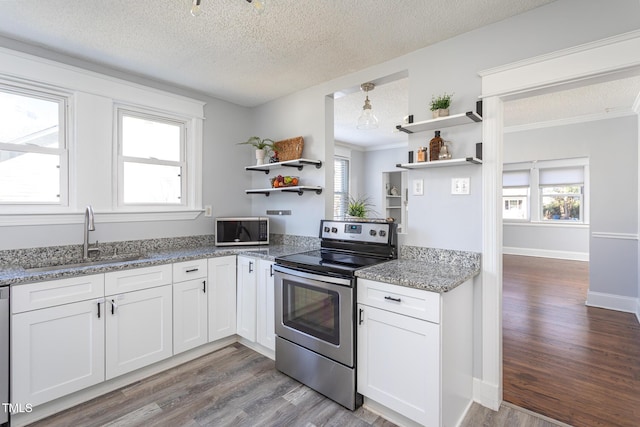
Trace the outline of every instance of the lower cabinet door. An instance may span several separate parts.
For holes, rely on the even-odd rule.
[[[273,268],[274,262],[260,259],[258,262],[257,293],[257,311],[257,322],[256,339],[259,344],[271,350],[275,351],[275,324],[274,283]]]
[[[358,357],[357,388],[359,393],[425,426],[439,426],[440,414],[440,334],[439,325],[380,309],[358,304]]]
[[[176,354],[196,347],[205,344],[208,338],[207,329],[207,280],[203,278],[173,284],[173,353]]]
[[[213,258],[208,260],[208,286],[207,290],[208,300],[208,340],[210,342],[236,334],[236,255]]]
[[[172,284],[159,287],[110,296],[106,297],[106,378],[110,379],[172,356]]]
[[[251,257],[237,256],[237,334],[251,342],[256,342],[256,317],[257,275],[256,271],[257,267],[257,260]]]
[[[11,351],[11,401],[15,404],[27,404],[38,405],[104,381],[105,377],[104,364],[104,304],[93,299],[44,309],[25,312],[12,316]]]

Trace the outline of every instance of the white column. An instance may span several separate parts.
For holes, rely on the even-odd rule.
[[[474,399],[483,405],[498,411],[502,398],[502,245],[503,239],[501,202],[502,198],[503,138],[503,101],[498,97],[490,97],[483,100],[483,172],[482,176],[483,196],[483,208],[482,309],[482,377],[474,392]]]

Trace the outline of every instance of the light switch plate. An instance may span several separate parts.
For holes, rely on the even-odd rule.
[[[412,182],[412,195],[420,196],[423,195],[423,180],[421,179],[414,179]]]
[[[207,217],[211,217],[212,215],[212,206],[210,205],[205,205],[204,210],[204,216]]]
[[[456,195],[466,195],[470,194],[470,178],[452,178],[451,194]]]

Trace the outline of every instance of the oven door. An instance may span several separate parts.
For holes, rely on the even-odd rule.
[[[276,318],[275,331],[278,336],[350,367],[354,367],[354,288],[352,279],[330,277],[300,271],[277,265],[273,268],[275,272],[275,312]]]

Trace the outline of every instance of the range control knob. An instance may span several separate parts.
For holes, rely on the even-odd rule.
[[[381,237],[385,237],[386,236],[386,232],[385,230],[381,230],[380,229],[379,234]]]
[[[332,227],[331,230],[332,233],[337,233],[338,231],[337,227]]]
[[[326,226],[325,226],[323,230],[325,233],[331,232],[330,231],[330,227]]]
[[[370,235],[372,236],[376,236],[377,232],[375,230],[371,229],[369,232]]]

